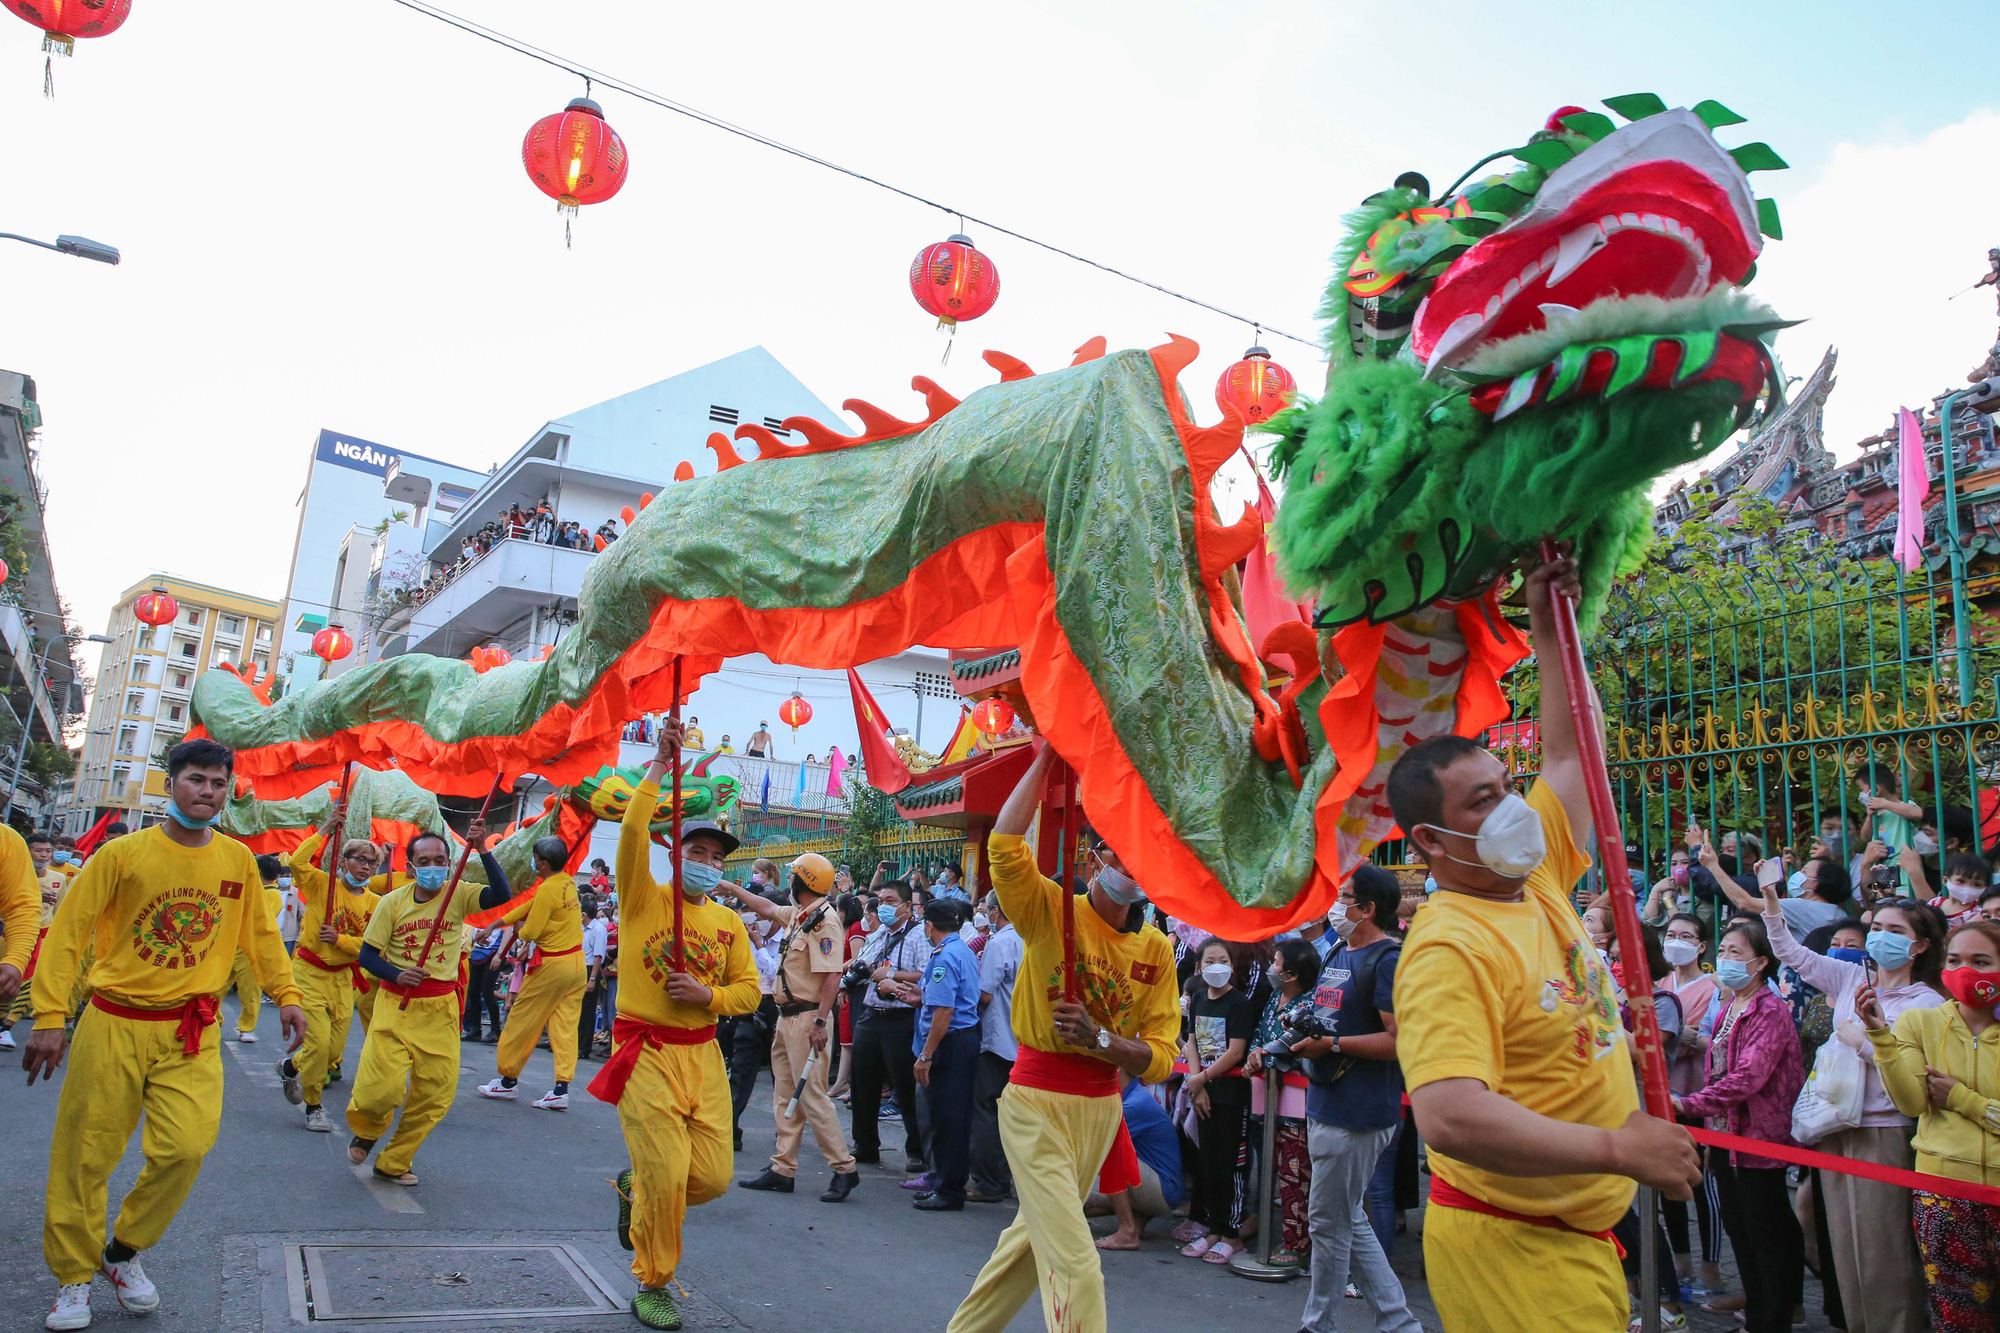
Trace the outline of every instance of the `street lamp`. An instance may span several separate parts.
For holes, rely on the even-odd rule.
[[[117,247],[78,236],[65,234],[61,235],[52,243],[12,233],[0,233],[0,238],[12,239],[43,248],[112,265],[120,264],[121,255]]]
[[[7,703],[10,716],[14,717],[21,730],[15,751],[7,798],[4,807],[0,807],[0,823],[5,823],[11,814],[18,790],[19,778],[30,734],[30,724],[15,713],[10,699]],[[46,670],[46,659],[55,642],[60,641],[67,636],[58,635],[53,637],[36,658],[36,671],[30,682],[31,686],[42,681]],[[114,642],[112,636],[102,635],[83,636],[83,641],[107,644]],[[30,718],[32,718],[32,700],[30,706]]]

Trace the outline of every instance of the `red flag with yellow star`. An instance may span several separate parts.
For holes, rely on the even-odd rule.
[[[867,782],[887,794],[899,792],[911,783],[911,774],[887,739],[888,726],[885,716],[854,669],[847,669]]]

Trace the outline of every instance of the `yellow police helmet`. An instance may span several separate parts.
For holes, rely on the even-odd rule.
[[[832,864],[824,855],[809,852],[798,856],[790,865],[791,874],[804,886],[805,890],[823,897],[829,897],[834,889],[835,871]]]

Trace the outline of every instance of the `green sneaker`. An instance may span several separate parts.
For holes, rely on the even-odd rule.
[[[631,1308],[637,1320],[648,1328],[664,1330],[680,1330],[683,1326],[680,1314],[671,1295],[664,1288],[641,1288],[635,1296]]]
[[[620,1173],[616,1180],[615,1185],[619,1198],[617,1233],[619,1243],[623,1249],[629,1252],[634,1250],[630,1232],[633,1171],[628,1167]]]

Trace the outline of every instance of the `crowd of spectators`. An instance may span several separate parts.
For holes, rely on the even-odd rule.
[[[411,596],[414,603],[423,604],[452,583],[466,569],[505,540],[527,541],[559,548],[601,552],[620,538],[616,520],[607,519],[590,531],[578,522],[557,520],[546,498],[528,509],[513,504],[505,516],[486,523],[462,539],[456,561],[441,562]]]

